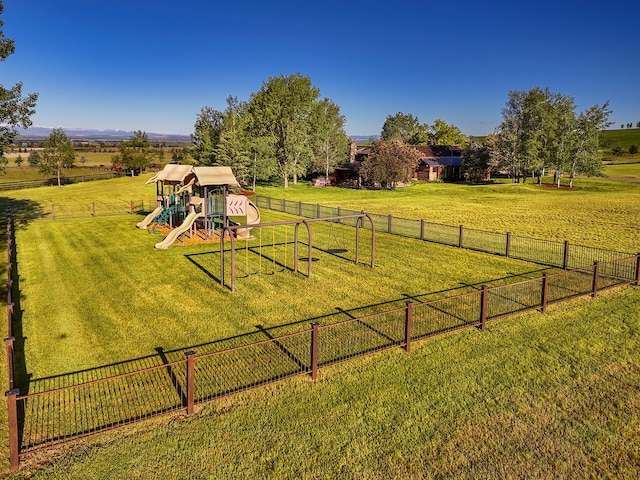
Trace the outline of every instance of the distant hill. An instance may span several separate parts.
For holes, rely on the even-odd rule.
[[[633,128],[629,129],[619,129],[605,130],[601,132],[600,145],[603,148],[612,148],[618,145],[624,150],[628,150],[629,146],[634,145],[640,147],[640,128]]]
[[[68,137],[73,140],[112,141],[126,140],[133,136],[134,132],[130,131],[116,130],[101,130],[91,129],[69,128],[61,127]],[[53,128],[36,126],[25,129],[18,129],[20,139],[25,140],[39,140],[47,138],[52,132]],[[147,135],[150,141],[159,142],[182,143],[190,143],[190,138],[188,135],[147,132]]]

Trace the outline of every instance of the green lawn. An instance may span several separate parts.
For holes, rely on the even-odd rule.
[[[16,477],[57,478],[304,478],[547,477],[566,478],[603,477],[634,478],[640,471],[640,413],[637,408],[640,290],[633,287],[551,308],[548,314],[531,313],[490,324],[487,332],[469,331],[416,343],[410,355],[395,350],[322,370],[318,384],[300,378],[202,406],[195,417],[169,416],[32,457]],[[467,290],[487,281],[499,282],[541,274],[538,265],[380,234],[374,270],[319,254],[311,279],[284,272],[239,278],[235,295],[217,285],[216,247],[202,246],[153,250],[158,237],[133,228],[140,217],[124,216],[74,220],[31,221],[56,203],[122,202],[153,197],[155,186],[144,186],[145,176],[4,193],[2,203],[12,206],[20,221],[17,240],[21,319],[26,357],[20,368],[31,376],[32,388],[43,377],[156,354],[158,346],[179,358],[186,347],[239,335],[247,336],[198,349],[214,348],[264,336],[258,324],[276,334],[307,327],[311,318],[330,323],[347,317],[341,310],[364,312],[404,302],[408,295],[426,298]],[[300,185],[289,190],[262,188],[259,193],[309,202],[494,230],[633,251],[640,251],[638,203],[639,184],[581,179],[574,191],[508,184],[481,186],[426,184],[391,192],[312,188]],[[266,233],[261,244],[268,249],[269,235],[291,235],[280,230]],[[318,234],[318,241],[331,241],[329,226]],[[289,217],[263,211],[263,221]]]
[[[621,177],[640,178],[640,157],[639,161],[634,163],[614,164],[608,165],[604,167],[604,172],[606,176],[611,177]]]
[[[321,190],[300,184],[287,190],[280,188],[261,188],[258,193],[311,203],[319,202],[323,204],[392,215],[454,225],[462,224],[466,227],[502,232],[508,231],[519,235],[556,240],[633,252],[640,251],[640,201],[640,184],[600,179],[575,179],[575,188],[571,191],[539,186],[532,182],[524,184],[499,183],[473,186],[458,184],[431,183],[389,190],[363,190],[332,188]]]

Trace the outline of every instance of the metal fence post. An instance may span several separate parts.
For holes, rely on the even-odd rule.
[[[194,360],[196,352],[194,351],[186,351],[185,354],[187,362],[186,365],[187,372],[186,389],[186,403],[187,415],[192,415],[194,411]]]
[[[17,471],[19,464],[19,453],[20,449],[19,442],[18,419],[17,398],[20,390],[17,389],[14,389],[4,392],[7,399],[8,415],[9,441],[10,467],[11,471]]]
[[[392,215],[388,215],[388,233],[391,234],[392,232]]]
[[[464,228],[463,225],[460,225],[459,228],[459,239],[458,246],[459,248],[463,248],[463,232]]]
[[[318,330],[319,324],[316,322],[311,322],[311,328],[312,326],[311,335],[310,362],[311,377],[314,382],[317,378],[318,362]]]
[[[425,223],[424,219],[421,219],[420,222],[421,222],[420,227],[420,240],[423,241],[424,241],[424,231]]]
[[[636,285],[640,285],[640,252],[639,252],[636,257],[636,274],[635,283]]]
[[[407,302],[406,305],[405,331],[405,352],[410,354],[411,347],[412,325],[412,302]]]
[[[484,284],[481,291],[480,312],[480,322],[481,330],[485,330],[487,310],[487,299],[488,287]]]
[[[563,262],[563,269],[568,269],[569,253],[569,244],[568,240],[565,240],[564,243]]]
[[[544,274],[543,272],[542,283],[541,307],[541,311],[544,312],[546,311],[548,300],[548,273],[545,272]]]
[[[321,205],[318,203],[316,207],[316,218],[320,218],[321,214]]]
[[[510,257],[511,243],[511,233],[509,232],[507,232],[506,237],[505,257]]]
[[[55,219],[55,208],[53,203],[52,205],[52,219],[56,220]]]
[[[9,387],[11,390],[14,389],[14,347],[15,337],[11,336],[4,339],[5,344],[6,348],[7,358],[7,364],[9,372]]]
[[[302,203],[300,200],[298,203],[298,216],[302,217]]]
[[[594,262],[593,271],[592,291],[591,296],[596,298],[598,286],[599,264],[598,260]]]

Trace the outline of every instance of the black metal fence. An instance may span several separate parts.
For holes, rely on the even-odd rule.
[[[393,216],[368,213],[374,223],[376,232],[382,232],[430,242],[463,248],[566,269],[578,268],[591,265],[595,262],[607,262],[627,257],[633,254],[600,248],[571,244],[567,241],[563,242],[469,228],[462,225],[455,226]],[[339,207],[332,207],[261,196],[257,196],[256,201],[258,207],[310,218],[357,214],[365,212],[346,209]]]

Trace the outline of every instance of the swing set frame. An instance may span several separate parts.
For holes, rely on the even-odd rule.
[[[351,219],[355,219],[355,263],[359,265],[360,229],[364,227],[364,219],[369,221],[371,234],[370,245],[370,259],[369,264],[370,268],[374,268],[375,262],[375,225],[371,216],[366,213],[359,214],[283,221],[241,225],[231,225],[223,227],[220,237],[220,282],[223,288],[225,284],[225,244],[229,242],[231,255],[231,280],[230,287],[231,293],[235,292],[236,274],[236,230],[241,229],[270,227],[294,225],[294,249],[293,253],[294,257],[293,271],[298,273],[299,231],[301,224],[306,227],[308,237],[307,254],[307,269],[306,276],[310,278],[312,274],[312,267],[313,237],[311,227],[312,223],[324,221],[329,222]],[[227,235],[230,241],[224,242]],[[335,254],[328,250],[328,254]]]

